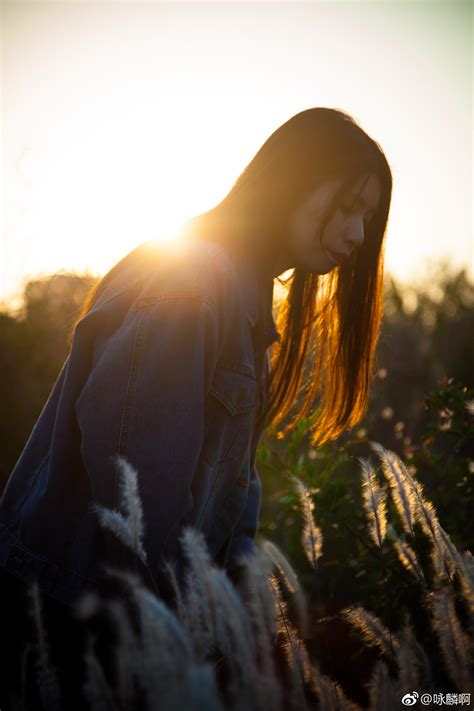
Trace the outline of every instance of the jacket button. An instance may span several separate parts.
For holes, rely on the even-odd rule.
[[[17,556],[13,556],[9,559],[9,563],[15,568],[18,569],[22,567],[25,561],[21,558]]]

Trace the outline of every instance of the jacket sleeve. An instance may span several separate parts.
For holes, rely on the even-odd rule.
[[[95,364],[76,403],[76,413],[81,435],[81,455],[90,480],[94,501],[109,508],[120,509],[120,486],[115,455],[120,454],[137,470],[139,493],[142,502],[145,528],[144,545],[151,568],[158,561],[171,530],[192,508],[191,482],[196,469],[203,441],[204,402],[209,390],[218,357],[218,321],[214,306],[199,296],[185,296],[177,294],[148,299],[129,313],[120,327],[105,341],[94,355]],[[114,556],[123,559],[127,554],[113,538]]]
[[[253,552],[255,548],[255,539],[258,529],[261,499],[261,481],[255,465],[251,466],[250,474],[249,489],[248,496],[245,508],[234,530],[228,552],[227,569],[232,577],[236,576],[241,566],[241,558]]]
[[[241,568],[241,557],[251,553],[255,550],[255,540],[258,530],[262,492],[261,480],[256,467],[256,452],[263,434],[263,428],[255,428],[253,434],[250,447],[249,461],[244,464],[250,468],[248,496],[244,510],[237,523],[230,544],[227,557],[227,570],[232,578],[237,579]],[[269,366],[268,356],[265,352],[263,359],[262,391],[264,400],[268,399],[268,388]]]

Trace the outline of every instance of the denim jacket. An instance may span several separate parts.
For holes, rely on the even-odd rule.
[[[136,469],[144,516],[144,546],[149,564],[143,575],[152,575],[155,582],[163,580],[163,562],[181,560],[179,534],[188,524],[203,532],[211,557],[230,571],[238,564],[239,556],[252,548],[257,529],[262,487],[255,466],[255,451],[261,435],[255,420],[266,393],[258,393],[258,383],[268,384],[267,347],[278,338],[271,312],[273,281],[263,287],[250,261],[232,257],[221,245],[198,240],[153,259],[138,273],[126,268],[111,280],[90,311],[76,325],[69,354],[7,484],[0,507],[0,565],[27,583],[36,580],[45,593],[70,605],[84,589],[96,587],[103,578],[105,568],[137,565],[135,558],[112,533],[101,527],[93,504],[120,510],[120,482],[116,455],[121,455]],[[141,245],[153,253],[152,242]]]

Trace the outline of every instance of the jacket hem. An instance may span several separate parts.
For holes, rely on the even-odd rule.
[[[26,584],[32,584],[36,582],[42,591],[58,601],[73,607],[81,595],[90,589],[98,591],[102,578],[93,578],[65,569],[62,565],[53,563],[24,545],[17,538],[4,523],[0,522],[0,567],[2,567]]]

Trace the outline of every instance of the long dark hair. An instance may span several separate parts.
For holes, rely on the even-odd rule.
[[[283,243],[290,216],[315,187],[333,178],[341,180],[341,187],[328,207],[324,221],[328,221],[345,191],[363,174],[376,174],[381,184],[381,196],[374,216],[366,227],[364,243],[344,264],[323,276],[295,269],[288,282],[287,296],[281,303],[277,319],[281,339],[272,349],[269,397],[263,415],[264,425],[278,425],[289,413],[299,393],[304,394],[298,411],[287,427],[292,428],[317,404],[317,415],[313,431],[313,442],[318,443],[338,437],[346,428],[356,426],[366,410],[382,313],[382,295],[384,242],[392,192],[392,177],[389,165],[381,148],[347,112],[330,108],[318,107],[302,111],[283,124],[269,137],[243,171],[225,197],[218,205],[188,222],[188,231],[196,238],[212,239],[230,247],[246,248],[251,242],[253,251],[268,255]],[[125,260],[121,260],[91,291],[78,320],[85,314]],[[139,249],[127,256],[134,259],[141,258]],[[240,219],[247,229],[243,231],[240,227]]]

